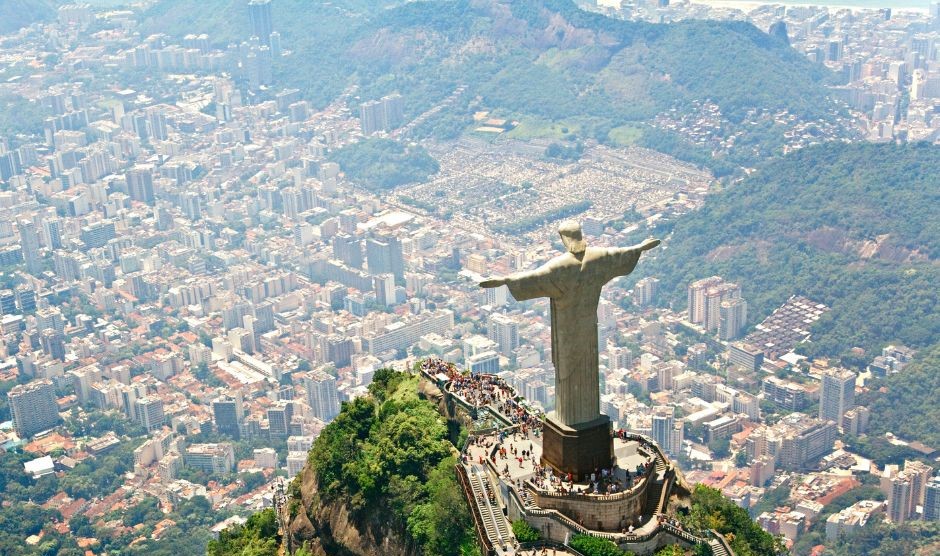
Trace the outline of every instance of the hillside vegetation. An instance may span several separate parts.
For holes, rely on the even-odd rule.
[[[748,305],[748,321],[756,324],[792,295],[798,294],[828,305],[833,309],[814,327],[813,343],[804,347],[811,354],[844,355],[855,346],[864,348],[869,356],[853,361],[867,361],[889,342],[900,342],[915,348],[924,348],[940,339],[940,320],[937,315],[940,274],[940,220],[935,216],[940,200],[936,169],[940,167],[940,149],[926,145],[831,144],[803,150],[769,163],[741,183],[708,198],[703,209],[674,222],[664,223],[656,233],[667,238],[661,250],[635,276],[654,275],[660,279],[661,300],[679,309],[684,309],[688,282],[716,274],[740,283]]]
[[[406,146],[393,140],[373,138],[346,146],[330,154],[330,159],[338,163],[348,179],[361,186],[376,191],[393,188],[403,184],[423,181],[439,170],[439,164],[424,148],[418,145]]]
[[[369,388],[370,395],[344,404],[341,414],[322,431],[309,454],[307,466],[291,485],[289,506],[290,530],[295,547],[307,542],[318,546],[328,554],[352,554],[368,552],[364,545],[380,544],[390,553],[436,556],[454,556],[474,553],[473,521],[456,479],[456,451],[449,441],[447,423],[433,404],[418,397],[418,377],[380,369]]]
[[[700,484],[694,488],[692,495],[692,509],[688,515],[680,515],[680,520],[689,528],[702,534],[707,530],[714,530],[728,538],[735,554],[739,556],[781,556],[789,553],[785,546],[781,537],[776,537],[765,531],[749,516],[748,512],[724,496],[720,490]]]
[[[523,119],[529,117],[577,125],[583,136],[608,141],[611,130],[633,123],[644,123],[660,111],[698,99],[715,101],[734,127],[751,109],[788,110],[801,117],[822,116],[830,107],[823,84],[832,77],[822,66],[813,64],[780,41],[743,22],[688,21],[665,25],[617,20],[579,10],[571,0],[446,0],[408,3],[343,1],[326,3],[297,0],[280,0],[273,4],[275,28],[282,34],[284,47],[294,52],[276,63],[277,87],[298,87],[318,106],[338,96],[350,84],[359,84],[359,97],[365,101],[397,90],[404,95],[406,116],[414,117],[448,97],[460,84],[468,87],[463,96],[419,129],[450,137],[467,125],[470,99],[481,97],[481,107]],[[248,37],[247,10],[236,0],[166,0],[149,9],[145,30],[179,35],[204,31],[219,46]],[[680,141],[671,141],[654,132],[647,140],[711,165],[725,164]],[[748,126],[739,126],[747,135],[768,134]]]
[[[940,420],[940,406],[937,402],[937,395],[940,390],[940,343],[921,353],[901,372],[885,379],[883,385],[886,391],[878,395],[869,406],[872,412],[870,436],[882,435],[886,432],[891,432],[907,440],[916,440],[935,448],[940,447],[940,429],[937,425]]]
[[[56,16],[56,2],[49,0],[2,0],[0,4],[0,34],[14,33],[21,28],[37,22],[49,21]]]

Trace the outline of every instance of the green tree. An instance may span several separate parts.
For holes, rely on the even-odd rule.
[[[517,539],[521,542],[532,542],[540,540],[541,534],[538,530],[532,527],[529,523],[522,519],[520,519],[512,522],[512,530]]]
[[[207,548],[207,556],[277,556],[279,542],[277,518],[273,509],[270,508],[252,515],[244,525],[231,527],[221,532],[218,539],[210,541]]]
[[[586,556],[625,556],[628,554],[619,548],[616,544],[609,540],[591,536],[579,534],[570,538],[569,545]]]
[[[719,439],[714,439],[708,443],[708,447],[713,453],[716,458],[722,459],[728,457],[730,454],[730,439],[726,438],[717,438]]]

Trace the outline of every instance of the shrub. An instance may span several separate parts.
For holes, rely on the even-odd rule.
[[[570,539],[569,545],[586,556],[625,556],[628,554],[619,548],[616,544],[611,541],[587,535],[576,535]]]
[[[540,531],[534,528],[527,522],[524,520],[520,519],[512,522],[512,530],[517,539],[521,542],[532,542],[540,540],[541,536]]]

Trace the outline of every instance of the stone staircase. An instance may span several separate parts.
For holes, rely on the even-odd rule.
[[[667,468],[665,463],[660,457],[656,457],[654,461],[654,469],[648,478],[650,483],[647,489],[647,502],[645,512],[649,515],[659,514],[662,510],[661,500],[663,496],[664,489],[668,487],[668,478],[666,475]]]
[[[514,545],[514,537],[510,529],[506,518],[496,502],[496,494],[491,481],[486,472],[477,466],[473,466],[469,473],[470,485],[480,513],[486,535],[494,547],[506,547]]]
[[[713,556],[733,556],[728,553],[725,547],[722,543],[715,539],[711,539],[707,542],[712,551]]]

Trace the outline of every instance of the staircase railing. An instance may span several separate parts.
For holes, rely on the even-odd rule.
[[[474,528],[477,534],[479,544],[483,549],[483,553],[487,556],[494,553],[493,547],[488,537],[481,513],[471,487],[469,478],[465,467],[458,463],[455,467],[458,478],[465,496],[471,509],[471,514],[474,521]]]

